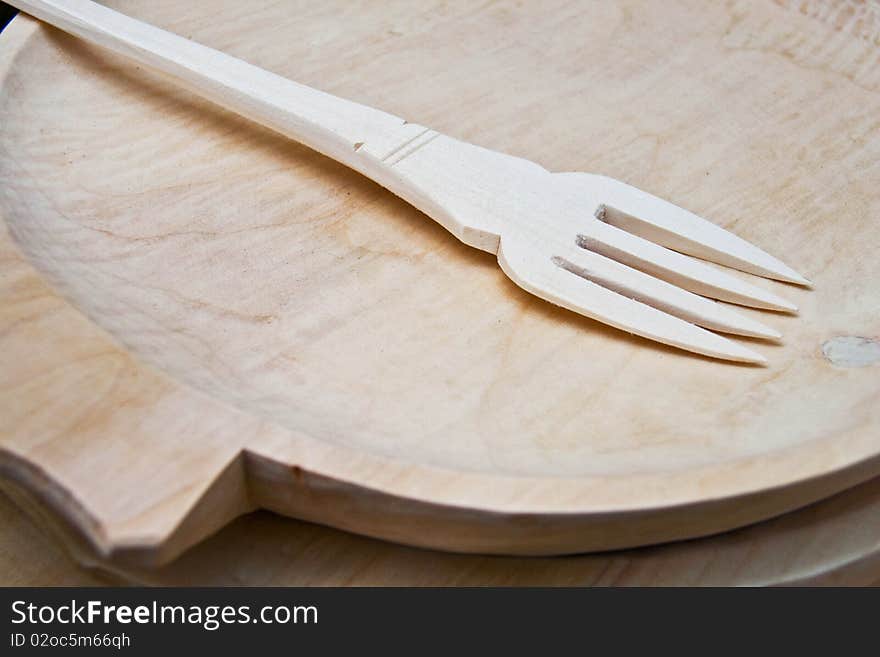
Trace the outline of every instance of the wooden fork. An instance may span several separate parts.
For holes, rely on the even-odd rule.
[[[366,175],[433,218],[464,243],[497,255],[501,268],[520,287],[552,303],[631,333],[712,357],[751,363],[766,363],[765,357],[712,331],[778,340],[780,333],[711,299],[775,311],[796,312],[796,308],[784,299],[704,262],[709,261],[761,276],[807,286],[809,281],[769,254],[696,215],[614,179],[587,173],[551,173],[533,162],[468,144],[392,115],[309,88],[212,49],[135,20],[87,0],[5,0],[20,9],[56,27],[167,74],[201,96],[306,145]]]

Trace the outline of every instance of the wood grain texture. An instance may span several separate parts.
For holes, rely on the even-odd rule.
[[[260,507],[376,536],[447,549],[532,554],[621,547],[712,533],[781,513],[867,479],[880,468],[877,365],[844,368],[826,359],[821,345],[839,336],[880,337],[877,279],[880,85],[880,52],[872,43],[771,3],[737,2],[716,6],[650,3],[527,5],[311,5],[292,11],[284,4],[119,3],[126,12],[303,82],[560,170],[590,168],[672,199],[799,264],[817,289],[783,291],[802,308],[765,370],[726,367],[629,337],[529,298],[497,271],[492,257],[467,248],[393,196],[329,160],[178,91],[161,79],[20,17],[0,37],[0,211],[17,247],[2,241],[1,471],[69,520],[91,546],[117,562],[164,563],[246,510]],[[773,327],[784,318],[753,311]]]
[[[711,331],[777,340],[780,332],[714,302],[713,298],[765,309],[796,311],[796,307],[780,297],[690,257],[694,256],[775,280],[809,285],[801,275],[754,245],[681,208],[610,178],[584,173],[553,173],[536,163],[457,140],[420,125],[298,83],[201,44],[88,0],[9,0],[28,15],[175,81],[181,88],[349,166],[405,200],[443,226],[464,243],[496,255],[504,272],[520,287],[547,301],[627,332],[703,355],[740,362],[766,364],[766,357]],[[623,231],[607,222],[613,210],[644,230]]]

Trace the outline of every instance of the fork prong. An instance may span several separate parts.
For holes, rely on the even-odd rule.
[[[509,261],[503,241],[498,253],[498,261],[505,273],[522,288],[550,302],[614,327],[655,341],[716,358],[747,363],[766,364],[766,359],[754,351],[686,321],[597,284],[565,269],[552,262],[544,262],[540,266],[526,265],[515,256]]]
[[[553,259],[555,263],[571,272],[620,294],[707,329],[747,336],[774,339],[782,338],[779,332],[727,307],[599,254],[573,246]]]
[[[674,284],[697,294],[741,305],[779,311],[794,312],[798,309],[794,304],[773,293],[753,285],[702,261],[666,248],[603,222],[591,221],[584,228],[583,233],[578,236],[578,243],[584,248],[594,251]]]
[[[809,281],[779,260],[746,241],[710,222],[673,204],[619,181],[602,176],[596,176],[592,183],[596,185],[602,220],[625,231],[674,250],[764,277],[807,286],[811,286]]]

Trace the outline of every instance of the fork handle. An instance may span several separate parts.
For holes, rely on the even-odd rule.
[[[170,75],[182,86],[221,106],[278,132],[364,173],[365,162],[357,153],[365,143],[378,150],[393,150],[424,128],[408,123],[401,118],[297,83],[233,57],[124,15],[89,0],[10,0],[10,4],[31,15],[64,31],[129,58],[147,67]]]
[[[282,77],[228,55],[131,18],[89,0],[5,0],[12,5],[53,26],[173,77],[180,85],[221,106],[321,152],[374,180],[428,215],[468,245],[493,253],[498,251],[501,231],[508,209],[486,200],[504,198],[520,177],[547,172],[535,163],[461,142],[388,113],[325,93]]]

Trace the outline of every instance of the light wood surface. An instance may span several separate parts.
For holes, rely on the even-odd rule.
[[[870,478],[880,467],[878,366],[870,361],[878,327],[877,246],[880,56],[873,42],[809,15],[768,3],[619,3],[500,6],[327,3],[292,12],[286,4],[119,3],[126,12],[313,86],[406,116],[464,139],[542,162],[556,171],[590,168],[671,198],[804,267],[817,289],[784,291],[801,309],[797,319],[756,314],[787,334],[766,368],[727,367],[632,338],[533,300],[507,281],[490,257],[466,248],[399,200],[344,168],[209,105],[122,61],[19,17],[0,37],[0,211],[18,249],[2,242],[1,473],[35,495],[114,563],[160,564],[251,508],[261,507],[392,540],[456,550],[534,554],[621,547],[712,533],[784,512]]]
[[[17,502],[0,493],[0,583],[11,585],[80,585],[131,584],[166,586],[549,586],[764,586],[795,585],[880,586],[880,480],[874,480],[809,507],[751,527],[711,537],[648,548],[600,554],[545,558],[450,554],[401,546],[263,512],[245,515],[163,568],[147,569],[110,563],[95,553],[22,490],[3,487]]]
[[[289,80],[231,56],[88,0],[9,0],[28,15],[174,80],[184,89],[311,148],[362,173],[437,221],[463,242],[497,256],[502,269],[518,286],[552,303],[639,336],[715,358],[766,365],[765,356],[711,331],[776,340],[780,332],[712,300],[719,299],[765,309],[796,311],[796,306],[776,295],[685,254],[778,280],[809,286],[808,281],[776,258],[717,226],[670,203],[608,177],[584,173],[553,173],[534,162],[469,144],[420,125]],[[616,216],[629,230],[611,223]]]

